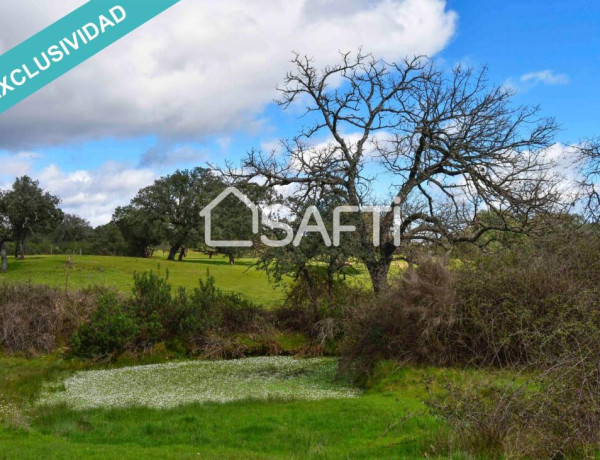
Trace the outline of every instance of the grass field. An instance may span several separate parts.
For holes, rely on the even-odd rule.
[[[168,270],[170,283],[175,287],[182,286],[191,288],[198,285],[198,280],[205,277],[208,273],[215,278],[217,286],[224,290],[243,294],[253,301],[263,304],[273,304],[283,299],[284,287],[271,285],[266,274],[251,267],[253,259],[239,259],[234,266],[229,265],[228,259],[216,255],[211,259],[202,254],[190,252],[188,258],[181,262],[167,261],[163,256],[156,256],[151,259],[102,256],[74,256],[71,264],[67,255],[39,256],[30,256],[21,261],[10,259],[8,273],[0,276],[0,280],[15,281],[27,281],[55,286],[67,286],[70,290],[95,285],[113,287],[122,291],[129,291],[132,286],[132,273],[152,270],[164,273]]]
[[[426,394],[424,379],[433,378],[439,381],[476,378],[476,372],[433,369],[401,368],[397,370],[390,364],[383,367],[367,392],[355,398],[286,401],[268,400],[244,400],[227,403],[190,404],[165,410],[137,408],[74,410],[66,406],[39,407],[34,404],[46,381],[60,382],[73,372],[82,369],[83,363],[63,361],[58,355],[30,360],[19,358],[0,358],[0,386],[3,390],[0,403],[7,407],[0,415],[5,420],[0,425],[0,459],[125,458],[243,458],[266,459],[289,458],[423,458],[423,454],[436,459],[436,440],[444,426],[427,413],[423,401]],[[13,410],[11,404],[28,410]],[[279,384],[282,388],[287,384],[284,377]]]
[[[200,278],[206,277],[208,273],[215,278],[217,287],[227,291],[243,294],[254,302],[265,305],[272,305],[283,300],[286,285],[285,281],[278,285],[271,283],[265,272],[257,270],[252,266],[255,260],[250,258],[239,258],[234,266],[229,265],[228,259],[221,256],[215,256],[211,259],[206,255],[190,251],[189,256],[182,262],[167,261],[165,257],[157,255],[151,258],[142,258],[76,255],[71,259],[66,255],[42,255],[30,256],[23,260],[9,259],[9,272],[0,276],[0,281],[5,280],[11,282],[28,282],[79,289],[94,285],[112,287],[128,293],[132,285],[132,276],[134,272],[142,272],[151,270],[169,273],[169,280],[174,287],[182,286],[188,288],[196,287]],[[368,273],[359,264],[355,264],[353,274],[348,277],[348,282],[366,286],[370,285]],[[403,262],[395,262],[390,271],[390,277],[398,276],[406,266]]]

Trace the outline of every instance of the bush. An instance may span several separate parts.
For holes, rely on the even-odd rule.
[[[215,288],[214,278],[208,276],[206,280],[199,279],[199,286],[189,293],[184,289],[180,289],[178,295],[176,302],[177,306],[177,331],[181,336],[189,341],[193,341],[199,337],[203,336],[208,330],[216,330],[220,328],[223,322],[223,317],[222,312],[218,305],[218,299],[221,293]]]
[[[379,298],[373,297],[349,304],[345,309],[343,327],[344,338],[341,345],[342,359],[340,363],[343,372],[365,377],[371,373],[379,360],[390,359],[419,363],[444,363],[452,361],[452,345],[448,340],[448,332],[454,326],[456,319],[452,310],[454,299],[451,274],[442,262],[431,259],[424,259],[416,269],[411,268],[391,288],[387,294]]]
[[[430,403],[435,412],[446,420],[453,430],[452,446],[486,458],[501,456],[533,458],[580,457],[595,453],[600,445],[600,284],[600,237],[592,228],[566,231],[555,230],[550,234],[515,249],[499,249],[456,262],[453,270],[442,260],[424,259],[415,269],[411,269],[383,296],[351,305],[345,310],[341,370],[365,379],[380,359],[390,359],[421,364],[492,366],[524,371],[523,375],[512,382],[490,380],[465,387],[449,387],[445,397],[433,399]]]
[[[578,346],[600,332],[600,277],[596,268],[599,262],[590,259],[590,255],[600,254],[600,245],[596,238],[585,241],[570,241],[559,251],[546,247],[516,251],[504,251],[481,257],[457,271],[455,282],[456,302],[453,308],[459,320],[454,331],[453,343],[462,342],[463,352],[455,351],[456,360],[462,362],[470,360],[480,364],[505,365],[537,365],[548,362],[552,363],[571,350],[572,345]]]
[[[600,269],[600,237],[583,231],[557,245],[555,239],[538,241],[537,246],[524,247],[514,250],[499,250],[457,263],[457,267],[450,270],[444,260],[423,259],[415,269],[409,269],[386,295],[368,302],[354,303],[345,310],[342,368],[368,375],[379,358],[437,365],[473,364],[501,366],[512,365],[545,366],[554,363],[577,346],[600,334]]]
[[[254,328],[266,322],[268,316],[260,309],[239,295],[224,292],[216,288],[213,277],[200,281],[198,287],[190,291],[180,288],[174,296],[167,278],[150,272],[134,275],[133,296],[129,299],[123,299],[114,294],[108,294],[99,298],[97,309],[77,331],[70,342],[74,355],[90,357],[109,357],[120,353],[127,349],[133,352],[151,350],[159,343],[174,344],[180,353],[182,344],[189,352],[195,352],[204,346],[208,338],[222,333],[243,332]]]
[[[272,322],[271,316],[268,312],[254,304],[253,302],[242,296],[240,294],[221,292],[219,296],[218,303],[222,319],[222,326],[221,330],[227,332],[253,332],[262,330],[264,326]]]
[[[133,295],[131,302],[134,313],[139,329],[137,338],[138,346],[148,347],[160,342],[173,335],[176,329],[171,292],[171,286],[168,282],[168,271],[164,278],[151,271],[142,273],[133,273],[134,280]]]
[[[342,280],[329,277],[326,272],[317,268],[309,271],[304,275],[299,277],[290,284],[284,304],[275,310],[276,323],[280,328],[304,333],[308,336],[317,339],[326,337],[340,339],[341,323],[344,307],[350,303],[357,303],[362,299],[366,299],[370,296],[363,288],[350,286]]]
[[[107,293],[97,298],[97,308],[86,323],[80,326],[71,339],[70,344],[72,353],[78,356],[96,358],[103,357],[108,357],[121,352],[139,335],[140,331],[135,313],[132,308],[114,293]]]
[[[0,347],[9,352],[48,353],[54,351],[57,347],[64,345],[94,307],[97,290],[89,290],[73,293],[46,286],[34,285],[29,283],[13,284],[1,283],[0,288]]]
[[[116,355],[127,349],[150,349],[155,345],[175,336],[178,324],[176,318],[170,284],[168,282],[168,272],[165,278],[151,271],[133,275],[134,284],[132,297],[127,300],[113,293],[106,293],[97,299],[97,308],[85,324],[81,325],[71,340],[71,349],[75,355],[87,357],[102,358]]]
[[[184,288],[180,290],[176,301],[177,307],[178,334],[194,345],[204,341],[209,333],[226,333],[254,331],[261,323],[270,322],[268,314],[250,301],[239,295],[222,291],[216,288],[214,278],[209,276],[204,280],[199,280],[199,286],[188,293]]]

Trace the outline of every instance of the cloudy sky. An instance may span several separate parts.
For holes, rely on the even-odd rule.
[[[352,51],[360,46],[389,61],[416,54],[433,55],[443,67],[463,62],[473,66],[489,65],[492,81],[517,89],[517,103],[541,105],[545,114],[555,116],[563,128],[557,141],[566,145],[600,133],[600,88],[596,79],[600,72],[600,3],[596,0],[484,0],[226,0],[183,0],[177,5],[15,107],[0,115],[0,187],[9,186],[17,175],[28,174],[40,181],[43,187],[61,197],[63,210],[81,215],[95,225],[108,222],[115,207],[127,203],[137,190],[174,169],[238,159],[248,148],[271,144],[280,138],[290,135],[298,124],[297,113],[282,113],[273,103],[277,87],[288,69],[292,50],[313,56],[322,66],[337,60],[339,50]],[[53,2],[0,0],[0,55],[84,3],[80,0]]]

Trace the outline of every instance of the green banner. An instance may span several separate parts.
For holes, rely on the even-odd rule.
[[[86,60],[178,2],[180,0],[90,0],[78,9],[14,48],[0,57],[0,114]],[[44,8],[52,8],[53,2],[41,2]]]

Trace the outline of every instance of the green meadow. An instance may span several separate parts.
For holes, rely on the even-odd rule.
[[[283,299],[284,286],[271,284],[266,274],[252,267],[254,260],[249,258],[240,258],[233,267],[225,257],[215,256],[211,259],[203,254],[191,252],[184,261],[168,261],[161,254],[150,258],[143,258],[76,255],[71,257],[66,255],[50,255],[30,256],[21,261],[9,260],[9,271],[0,279],[12,282],[30,282],[75,289],[84,288],[95,285],[111,287],[124,292],[129,292],[132,285],[133,273],[154,270],[164,274],[168,273],[170,283],[175,287],[192,288],[198,286],[198,280],[205,277],[209,274],[214,277],[218,287],[224,290],[242,294],[259,304],[271,304]]]
[[[225,291],[242,294],[258,304],[272,305],[283,300],[288,279],[278,283],[272,282],[264,271],[258,270],[253,266],[255,258],[239,258],[234,265],[230,265],[227,257],[216,255],[211,258],[204,254],[190,251],[188,257],[182,261],[168,261],[161,253],[149,258],[76,255],[34,255],[18,261],[10,258],[8,272],[0,277],[0,281],[17,282],[28,282],[77,289],[93,286],[104,286],[114,288],[122,292],[129,293],[132,286],[133,273],[153,270],[164,274],[168,273],[169,281],[174,287],[192,288],[198,286],[198,280],[209,275],[214,277],[216,286]],[[347,276],[347,282],[369,286],[368,272],[357,262]],[[390,271],[390,277],[397,276],[405,267],[404,262],[395,262]]]

